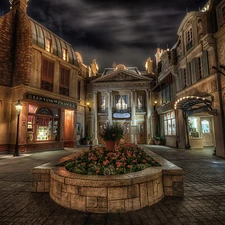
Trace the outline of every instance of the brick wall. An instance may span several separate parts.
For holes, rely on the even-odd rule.
[[[19,8],[15,10],[12,10],[7,14],[0,19],[0,85],[7,86],[14,86],[22,84],[28,85],[30,80],[31,72],[31,66],[32,44],[32,35],[30,19],[24,11]]]
[[[31,25],[30,20],[26,13],[20,9],[18,9],[16,14],[15,17],[16,22],[15,41],[15,50],[14,65],[13,82],[13,86],[19,85],[22,84],[28,85],[29,83],[30,78],[31,74],[31,68],[32,46],[32,36]]]
[[[15,12],[11,12],[0,18],[0,85],[7,86],[11,86],[12,81],[11,79],[13,67],[13,42],[14,36],[13,38],[14,30],[14,22]]]

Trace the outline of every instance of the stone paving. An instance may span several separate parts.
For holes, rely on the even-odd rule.
[[[196,150],[185,150],[170,148],[162,146],[146,146],[149,149],[180,167],[184,169],[185,174],[184,178],[185,198],[174,198],[166,197],[156,205],[132,212],[111,214],[98,214],[81,212],[64,208],[58,205],[51,200],[48,193],[31,193],[31,168],[44,164],[75,152],[77,149],[69,149],[58,151],[52,151],[22,155],[18,157],[13,157],[10,155],[0,155],[0,225],[9,225],[13,224],[20,225],[63,224],[67,225],[71,224],[80,225],[155,225],[163,224],[170,225],[197,225],[204,224],[208,225],[215,224],[225,224],[225,159],[212,156],[212,149]]]

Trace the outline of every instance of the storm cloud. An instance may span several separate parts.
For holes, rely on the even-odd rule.
[[[59,1],[51,0],[29,0],[27,12],[29,16],[68,42],[73,46],[74,50],[79,52],[83,57],[85,64],[89,65],[94,57],[97,61],[100,68],[100,73],[106,67],[110,67],[114,61],[118,64],[122,63],[128,66],[138,66],[140,70],[144,70],[144,65],[146,60],[149,56],[154,59],[155,52],[158,46],[163,49],[170,48],[176,43],[178,28],[187,11],[198,10],[203,7],[207,1],[203,0],[177,0],[173,1],[161,0],[131,0],[127,1],[111,0],[63,0]],[[1,0],[0,8],[6,12],[9,8],[8,0]]]

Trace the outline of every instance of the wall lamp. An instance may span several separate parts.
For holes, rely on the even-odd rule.
[[[90,102],[88,100],[86,104],[89,110],[90,111],[91,111]]]
[[[156,107],[156,106],[158,102],[157,103],[157,99],[155,99],[154,102],[154,111]]]
[[[18,140],[19,130],[19,126],[20,114],[22,110],[23,105],[19,102],[21,101],[19,99],[18,101],[15,105],[15,107],[17,111],[17,127],[16,138],[16,142],[15,147],[14,156],[19,156]]]

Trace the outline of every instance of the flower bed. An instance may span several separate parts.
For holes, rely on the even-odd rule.
[[[92,175],[104,175],[123,174],[135,172],[140,171],[149,167],[156,166],[160,166],[160,164],[153,159],[147,154],[145,152],[142,148],[134,144],[128,143],[118,145],[115,150],[115,151],[108,152],[105,147],[96,147],[88,151],[84,151],[80,154],[74,157],[75,158],[64,163],[64,165],[68,171],[77,173],[81,174]]]

